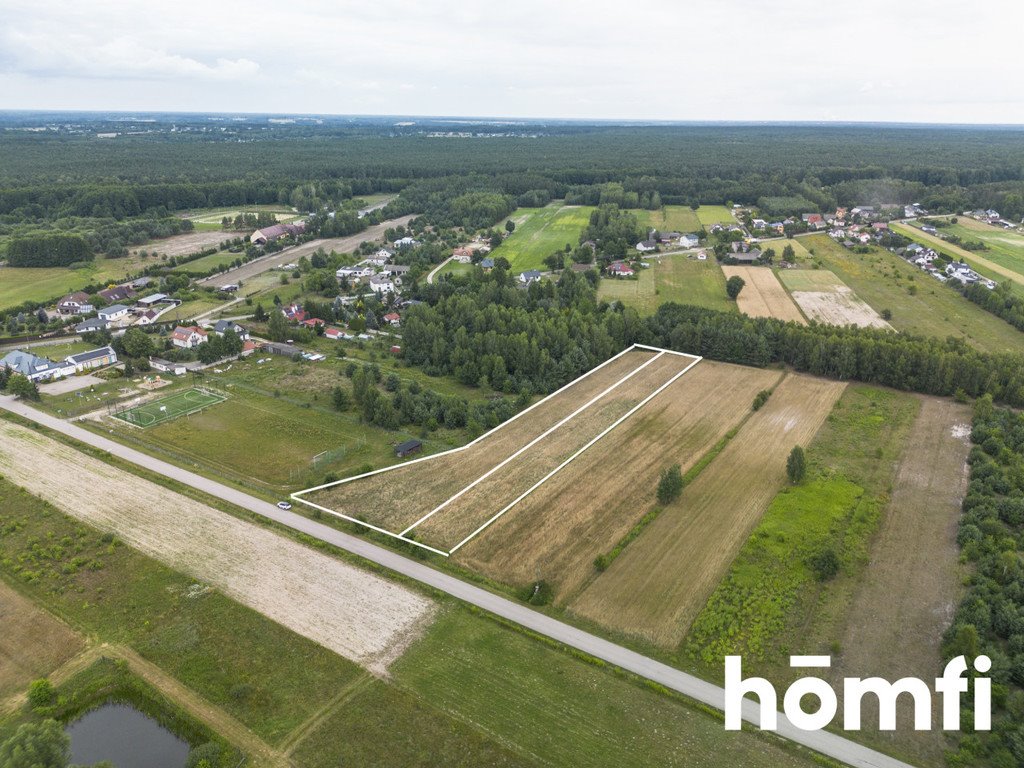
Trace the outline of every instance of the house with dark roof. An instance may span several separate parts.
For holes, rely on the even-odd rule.
[[[112,365],[117,362],[117,355],[113,348],[109,346],[99,348],[76,354],[70,355],[65,359],[67,363],[74,366],[76,371],[81,372],[92,369]]]
[[[79,291],[67,295],[57,303],[57,309],[59,314],[64,315],[87,314],[93,310],[89,295],[83,292]]]
[[[75,332],[81,334],[105,330],[109,327],[110,323],[104,319],[98,318],[90,318],[75,326]]]
[[[109,303],[117,304],[131,299],[136,295],[134,290],[127,286],[115,286],[115,287],[99,291],[98,295],[102,297]]]
[[[64,362],[59,362],[36,356],[32,353],[19,350],[15,350],[0,358],[0,368],[7,368],[14,373],[22,375],[34,382],[41,381],[48,381],[70,375],[75,372],[75,367]]]
[[[114,304],[99,310],[97,314],[99,319],[110,322],[127,316],[130,310],[128,306],[120,304]]]
[[[537,270],[527,270],[519,274],[519,281],[525,285],[528,285],[532,283],[537,282],[541,279],[541,272]]]
[[[222,337],[228,331],[232,331],[243,341],[248,340],[250,335],[246,328],[233,321],[221,319],[212,327],[215,334]]]
[[[653,240],[646,240],[640,242],[636,244],[635,249],[639,252],[648,252],[656,250],[658,243]]]

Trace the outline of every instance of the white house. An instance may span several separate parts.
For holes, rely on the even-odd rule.
[[[370,278],[369,285],[374,292],[380,294],[391,293],[395,292],[395,284],[389,277],[382,275],[375,275]]]
[[[169,361],[159,358],[150,357],[149,360],[150,367],[154,370],[169,373],[176,376],[180,376],[185,374],[187,369],[183,363]]]
[[[63,315],[88,314],[93,309],[88,294],[81,292],[75,292],[66,296],[58,302],[57,307],[59,313]]]
[[[191,349],[207,342],[208,338],[207,334],[203,329],[196,326],[184,327],[179,327],[175,328],[171,336],[173,346],[187,349]]]
[[[36,356],[30,353],[19,350],[15,350],[4,356],[0,361],[0,368],[5,367],[15,373],[19,373],[32,381],[48,381],[75,373],[75,367],[65,362],[58,362]]]
[[[694,248],[698,246],[699,242],[699,236],[696,234],[688,233],[680,236],[679,241],[678,240],[680,246],[686,248]]]
[[[541,272],[537,270],[527,270],[519,274],[519,281],[524,284],[528,285],[534,282],[538,282],[541,278]]]
[[[343,267],[336,271],[336,279],[359,280],[366,277],[371,277],[374,273],[374,268],[366,264]]]
[[[127,316],[130,310],[128,306],[119,304],[114,304],[98,311],[98,317],[102,320],[110,322]]]
[[[646,241],[642,241],[636,244],[635,248],[637,251],[642,253],[656,250],[657,246],[656,242],[652,240],[648,240]]]
[[[240,340],[244,341],[249,339],[250,335],[246,328],[233,321],[227,320],[220,320],[213,326],[213,330],[216,335],[223,337],[227,331],[233,331]]]
[[[394,246],[399,249],[413,247],[419,244],[416,240],[411,237],[407,236],[394,241]]]

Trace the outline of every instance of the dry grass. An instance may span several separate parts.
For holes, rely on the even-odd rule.
[[[102,530],[114,532],[131,546],[215,588],[286,627],[347,658],[378,670],[392,658],[393,649],[405,647],[410,633],[417,633],[435,608],[429,599],[388,581],[125,472],[18,425],[0,421],[0,473],[13,482],[50,501],[64,513]]]
[[[130,256],[136,256],[141,250],[171,257],[189,255],[216,246],[223,242],[232,238],[236,234],[219,231],[194,231],[189,233],[177,235],[152,241],[130,251]]]
[[[802,314],[785,289],[779,282],[772,270],[766,267],[722,266],[726,278],[739,275],[746,283],[736,300],[740,311],[752,317],[771,317],[786,321],[793,321],[803,324],[807,323]]]
[[[558,600],[567,600],[594,574],[593,559],[611,549],[653,505],[658,474],[666,467],[678,462],[684,471],[709,451],[746,414],[757,391],[770,387],[780,377],[777,372],[703,361],[577,460],[459,552],[456,559],[471,568],[501,581],[524,584],[542,577],[553,586]]]
[[[806,446],[817,432],[846,385],[792,374],[778,386],[767,404],[750,418],[720,455],[684,491],[680,499],[665,510],[621,556],[568,606],[575,613],[619,632],[635,635],[663,647],[676,647],[785,480],[785,461],[793,445]]]
[[[0,698],[23,691],[32,680],[47,676],[81,651],[84,647],[83,639],[67,626],[42,610],[0,580],[0,690]]]
[[[970,408],[947,400],[923,398],[922,407],[912,427],[905,454],[898,469],[892,497],[871,552],[871,558],[860,587],[845,618],[846,631],[842,639],[842,653],[833,669],[834,684],[847,676],[879,676],[890,681],[909,676],[927,680],[937,675],[942,665],[939,645],[961,596],[962,567],[958,563],[956,534],[961,502],[967,486],[967,455],[969,450]],[[911,707],[900,707],[897,716],[897,734],[875,732],[872,736],[883,749],[912,746],[911,753],[941,765],[944,744],[941,732],[914,733]],[[865,727],[872,732],[877,725],[877,700],[867,696],[863,707]],[[932,723],[940,723],[939,702],[936,697]]]
[[[578,381],[570,388],[543,402],[467,449],[312,493],[304,497],[313,502],[394,531],[401,531],[488,471],[627,374],[655,356],[651,352],[634,350]],[[572,431],[567,424],[562,430]]]
[[[833,273],[827,270],[785,270],[779,273],[780,280],[792,293],[793,298],[809,319],[827,324],[843,326],[850,324],[865,327],[892,329],[891,325],[880,317],[876,311],[861,299]]]

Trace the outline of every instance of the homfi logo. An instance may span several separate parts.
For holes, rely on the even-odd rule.
[[[843,729],[849,731],[861,730],[861,702],[867,694],[875,695],[879,705],[879,730],[895,731],[897,704],[900,698],[913,706],[915,731],[932,730],[932,691],[924,680],[908,677],[892,682],[879,678],[849,678],[843,680]],[[761,677],[743,678],[741,656],[725,656],[725,730],[740,730],[743,722],[742,713],[745,695],[751,694],[759,699],[759,723],[762,730],[777,731],[778,695],[772,683]],[[783,710],[787,719],[797,728],[808,731],[822,730],[832,723],[837,713],[838,703],[836,692],[828,682],[818,677],[809,676],[796,680],[786,691],[783,698]],[[961,697],[968,691],[967,662],[964,656],[957,656],[947,664],[941,677],[935,679],[933,691],[942,698],[942,730],[959,731],[961,721]],[[976,676],[973,681],[974,731],[991,730],[991,679]],[[827,669],[831,667],[830,656],[790,656],[790,668]],[[983,674],[991,669],[991,660],[983,655],[974,659],[974,671]],[[805,696],[818,698],[817,711],[806,712],[801,703]]]

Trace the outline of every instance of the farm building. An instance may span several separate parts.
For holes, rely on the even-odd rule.
[[[274,342],[267,342],[262,345],[263,350],[271,354],[278,355],[291,358],[302,354],[301,349],[292,345]]]
[[[161,293],[154,293],[138,300],[137,305],[144,308],[151,308],[156,305],[165,302],[170,298],[166,295]]]
[[[382,270],[383,274],[389,275],[395,277],[400,277],[406,275],[411,271],[411,267],[407,265],[391,264],[393,265],[388,265]]]
[[[340,280],[342,279],[357,280],[374,275],[374,269],[369,265],[363,264],[361,265],[342,267],[336,271],[336,278]]]
[[[180,326],[175,328],[171,335],[171,340],[173,345],[180,348],[191,349],[207,342],[208,338],[206,331],[196,326],[182,327]]]
[[[151,358],[149,360],[150,367],[154,370],[169,373],[176,376],[180,376],[186,374],[186,366],[182,363],[169,361],[159,358]]]
[[[422,442],[416,439],[412,439],[407,441],[403,442],[396,446],[395,451],[396,457],[403,458],[418,452],[422,449]]]
[[[110,345],[100,348],[76,354],[70,355],[65,359],[67,363],[74,366],[76,371],[80,372],[113,364],[117,362],[117,354]]]
[[[302,234],[305,229],[305,224],[300,222],[295,224],[276,224],[266,228],[254,231],[250,237],[251,242],[258,245],[264,245],[285,236],[297,236]]]

